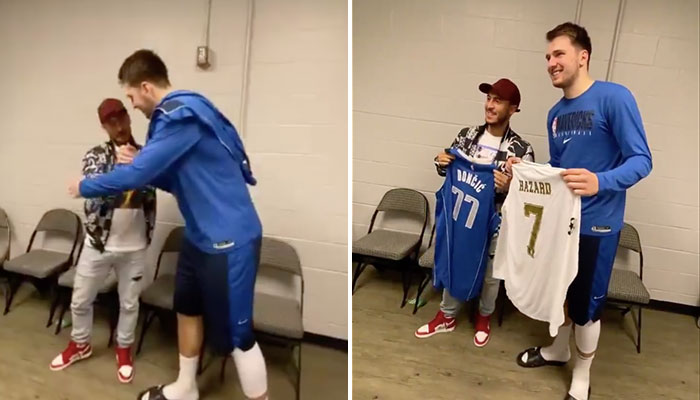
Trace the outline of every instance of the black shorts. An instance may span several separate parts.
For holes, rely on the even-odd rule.
[[[174,302],[174,312],[188,316],[203,316],[205,336],[207,342],[215,352],[222,354],[229,353],[235,348],[246,350],[254,345],[253,326],[253,304],[255,280],[259,262],[261,238],[259,238],[225,253],[211,254],[202,251],[186,239],[183,239],[176,272]]]
[[[579,244],[579,256],[578,273],[569,287],[567,294],[568,308],[568,316],[578,325],[584,325],[590,321],[598,321],[606,300],[608,287],[618,245],[620,233],[610,235],[602,236],[580,235]]]

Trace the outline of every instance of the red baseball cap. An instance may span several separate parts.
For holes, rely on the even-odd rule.
[[[126,109],[121,101],[117,99],[111,98],[107,98],[102,101],[98,108],[98,115],[100,122],[104,124],[110,117],[122,112],[126,112]]]
[[[479,85],[479,90],[483,93],[488,94],[492,92],[505,100],[508,100],[511,104],[517,107],[516,113],[520,111],[519,107],[521,99],[520,93],[518,87],[510,80],[506,78],[501,78],[493,84],[483,83]]]

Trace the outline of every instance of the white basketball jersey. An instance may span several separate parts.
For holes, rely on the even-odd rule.
[[[579,229],[581,208],[580,196],[576,195],[567,187],[560,174],[563,169],[524,161],[513,166],[513,175],[508,194],[502,208],[502,222],[494,259],[493,276],[504,280],[508,297],[521,312],[531,318],[548,322],[551,336],[556,336],[559,326],[564,323],[563,307],[568,287],[576,276],[578,268]]]

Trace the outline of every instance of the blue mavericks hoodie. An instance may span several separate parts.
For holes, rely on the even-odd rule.
[[[652,166],[651,156],[638,107],[631,92],[623,86],[611,82],[595,81],[591,87],[576,98],[571,99],[563,98],[549,111],[548,120],[550,163],[553,167],[570,168],[584,168],[597,174],[599,185],[599,192],[594,196],[582,198],[581,235],[605,235],[618,232],[622,228],[625,204],[626,190],[650,173]]]
[[[165,96],[157,106],[151,116],[146,143],[131,164],[117,166],[112,172],[90,179],[83,180],[80,185],[80,194],[87,198],[103,196],[149,185],[154,186],[171,193],[176,197],[181,213],[185,220],[185,237],[202,250],[209,253],[226,252],[246,244],[262,235],[262,228],[246,184],[256,184],[242,142],[235,128],[215,106],[201,95],[188,91],[174,91]]]

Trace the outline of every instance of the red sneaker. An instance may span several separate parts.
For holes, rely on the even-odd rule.
[[[133,362],[131,352],[131,347],[122,347],[116,346],[116,356],[117,364],[118,368],[117,373],[118,378],[121,383],[128,383],[132,381],[134,376]]]
[[[418,338],[427,338],[437,333],[450,332],[454,331],[456,324],[456,318],[446,316],[440,309],[436,315],[433,320],[417,329],[415,332],[415,336]]]
[[[490,336],[490,316],[484,316],[477,312],[476,322],[475,326],[476,330],[474,337],[474,342],[475,346],[480,347],[484,347],[488,343]]]
[[[53,359],[49,366],[52,371],[58,371],[66,368],[76,362],[87,358],[92,355],[92,349],[90,343],[79,344],[71,340],[65,350]]]

